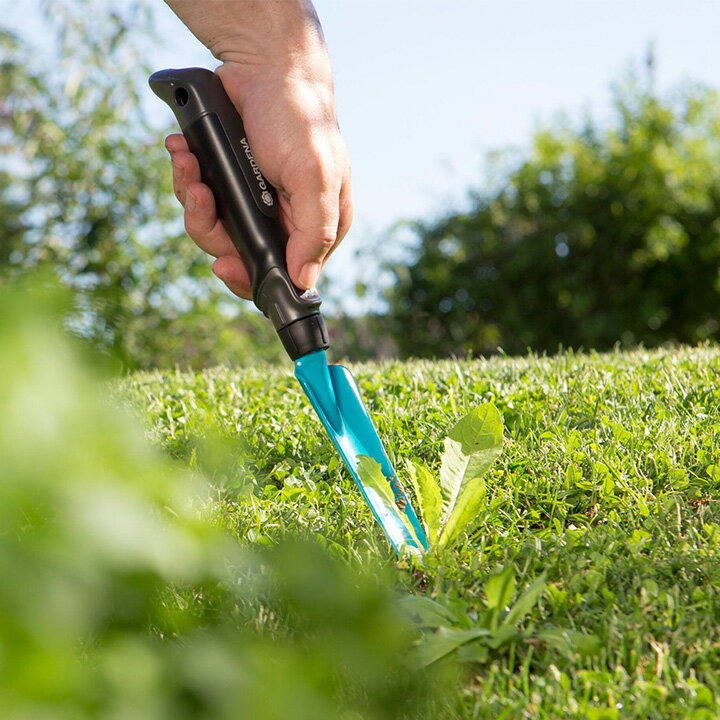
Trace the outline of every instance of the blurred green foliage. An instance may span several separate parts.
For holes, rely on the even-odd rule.
[[[606,124],[588,120],[579,131],[566,125],[536,133],[529,157],[506,173],[494,190],[472,195],[469,210],[413,226],[418,245],[414,261],[395,268],[395,281],[388,294],[392,332],[402,354],[422,356],[493,352],[499,347],[512,354],[527,350],[556,351],[559,345],[603,349],[615,343],[657,345],[666,341],[695,342],[720,336],[720,106],[716,92],[691,87],[669,98],[660,98],[633,80],[616,90],[613,120]]]
[[[181,210],[172,193],[169,161],[162,142],[167,129],[157,126],[162,109],[147,87],[148,68],[143,59],[147,47],[154,41],[151,4],[144,0],[127,3],[120,9],[103,0],[43,0],[45,23],[40,37],[30,41],[0,29],[0,238],[0,277],[16,276],[38,266],[49,266],[76,295],[68,320],[75,330],[132,367],[169,366],[195,367],[226,361],[246,362],[281,357],[274,334],[254,311],[227,296],[210,272],[208,259],[183,233]]]
[[[0,594],[0,705],[2,716],[15,720],[146,719],[307,719],[424,717],[433,685],[424,674],[410,671],[404,660],[413,638],[393,593],[392,576],[376,562],[340,563],[309,542],[290,538],[264,549],[243,548],[222,526],[208,487],[201,478],[151,449],[138,429],[136,420],[113,408],[95,374],[59,331],[59,320],[68,308],[68,297],[50,286],[6,285],[0,287]]]

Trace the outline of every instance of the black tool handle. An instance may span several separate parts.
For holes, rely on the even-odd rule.
[[[198,158],[203,181],[213,191],[219,217],[250,272],[254,303],[273,323],[288,353],[293,360],[329,346],[327,331],[319,310],[321,299],[315,290],[302,291],[293,284],[288,275],[285,257],[287,235],[280,219],[277,196],[273,188],[260,171],[252,155],[241,118],[227,95],[219,78],[214,72],[200,68],[162,70],[153,74],[149,81],[151,89],[171,107],[187,140],[190,151]]]

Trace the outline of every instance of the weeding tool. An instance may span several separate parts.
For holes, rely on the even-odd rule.
[[[241,118],[226,93],[218,76],[204,68],[162,70],[150,76],[150,87],[173,110],[192,152],[198,159],[203,180],[214,193],[218,215],[250,272],[254,303],[272,322],[290,358],[295,361],[295,374],[350,473],[393,547],[399,552],[404,548],[420,554],[429,547],[426,535],[396,475],[349,370],[343,366],[328,364],[326,351],[329,347],[328,332],[320,311],[321,299],[315,290],[301,291],[289,279],[285,257],[287,235],[280,220],[277,197],[273,188],[260,171],[252,155]],[[358,464],[364,455],[378,462],[389,487],[376,487],[362,480],[358,472]]]

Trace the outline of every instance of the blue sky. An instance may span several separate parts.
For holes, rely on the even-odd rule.
[[[356,224],[332,264],[332,275],[346,280],[357,275],[352,253],[398,218],[429,216],[462,203],[466,187],[482,183],[487,152],[526,145],[532,130],[563,112],[573,118],[588,110],[598,117],[607,117],[611,83],[633,67],[640,68],[649,43],[653,43],[656,55],[656,86],[662,91],[687,78],[720,87],[720,44],[716,38],[720,22],[720,3],[713,0],[563,0],[486,2],[473,0],[316,0],[334,67],[339,117],[353,167],[356,210]],[[148,52],[153,67],[216,64],[162,2],[157,0],[161,44]],[[3,17],[22,28],[33,21],[29,8],[36,0],[4,4]]]

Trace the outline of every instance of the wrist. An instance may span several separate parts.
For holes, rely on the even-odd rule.
[[[306,68],[311,68],[314,75],[326,75],[330,79],[330,69],[321,26],[310,0],[202,0],[164,0],[204,45],[206,45],[218,60],[251,70],[255,68],[274,67],[288,73],[305,72]]]

